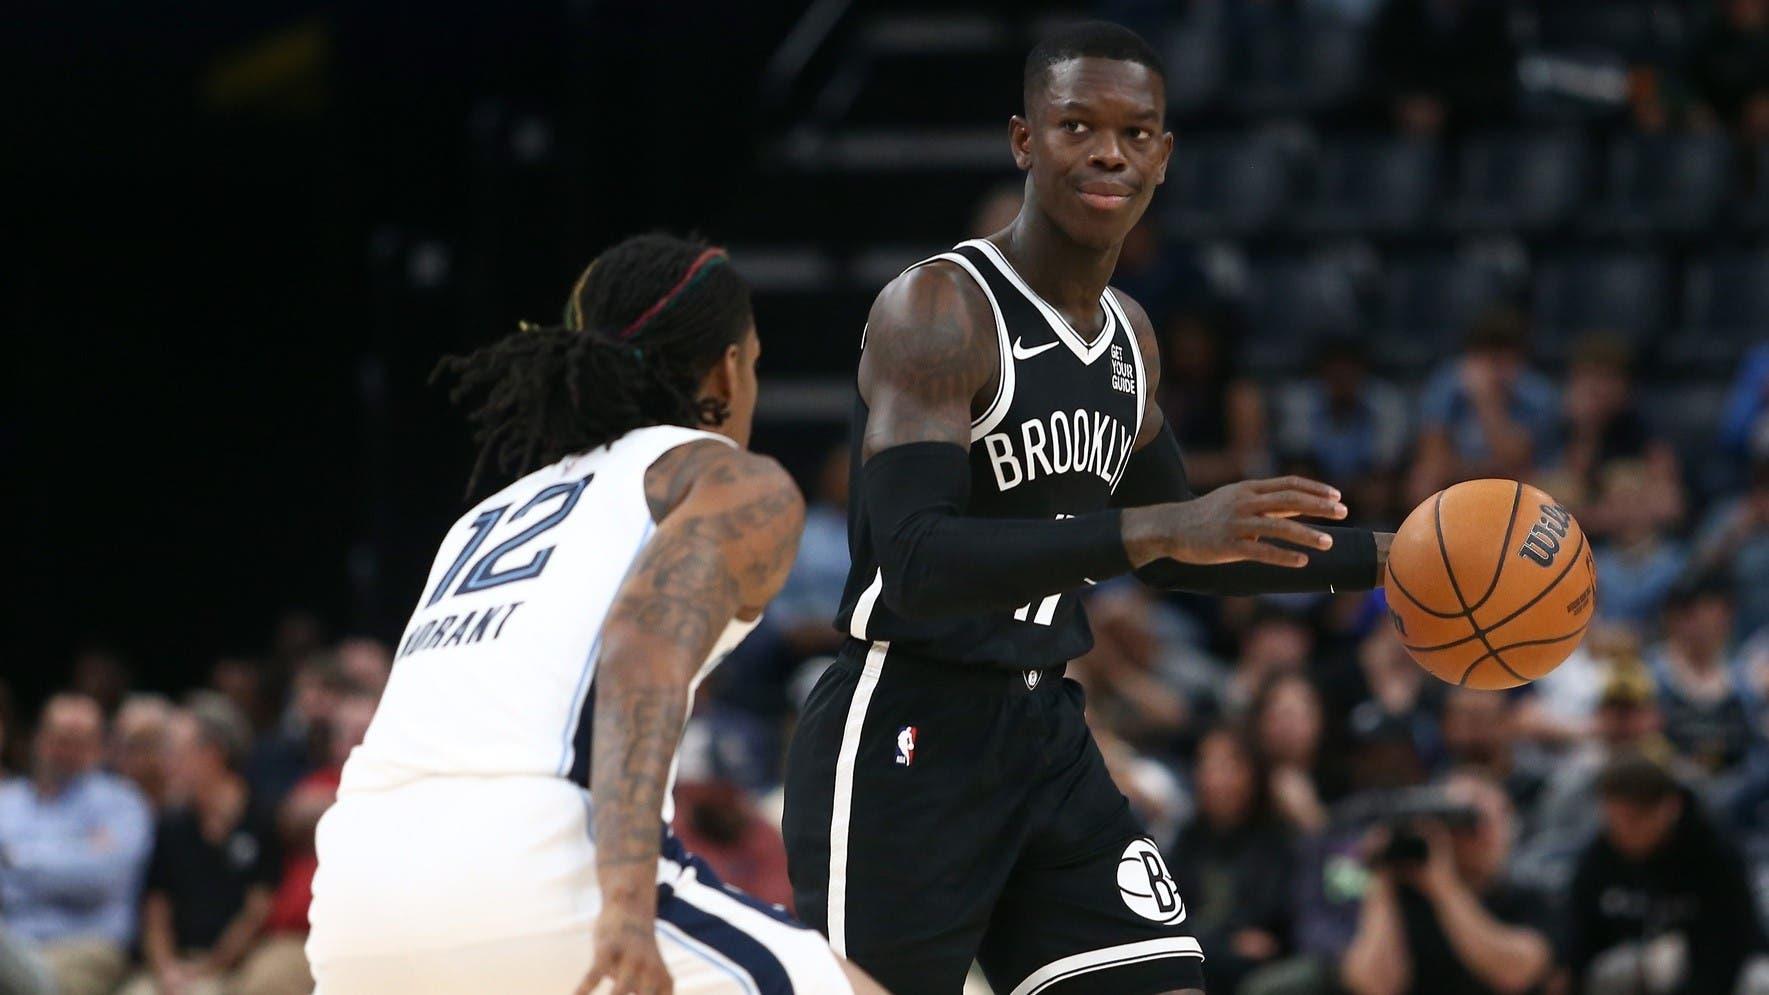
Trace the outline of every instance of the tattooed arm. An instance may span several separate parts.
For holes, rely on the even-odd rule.
[[[602,632],[602,650],[597,664],[592,763],[593,825],[603,909],[597,921],[595,962],[580,991],[592,990],[602,978],[613,979],[616,991],[667,992],[670,988],[655,941],[656,883],[665,783],[687,711],[689,682],[733,616],[753,618],[782,585],[794,557],[803,521],[803,500],[789,475],[773,460],[710,440],[684,445],[665,454],[646,473],[646,495],[658,527],[619,590]]]
[[[957,265],[939,261],[910,271],[885,288],[872,308],[859,373],[859,388],[868,408],[859,495],[866,508],[883,581],[881,598],[896,611],[911,617],[1012,609],[1034,599],[1072,590],[1163,558],[1204,564],[1248,559],[1298,566],[1302,554],[1253,540],[1273,536],[1315,548],[1326,537],[1283,516],[1303,513],[1335,517],[1336,500],[1324,485],[1293,478],[1243,485],[1244,501],[1217,494],[1192,501],[1096,512],[1062,520],[987,518],[969,515],[971,421],[992,396],[1001,371],[994,316],[978,285]]]

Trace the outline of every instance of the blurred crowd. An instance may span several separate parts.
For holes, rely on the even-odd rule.
[[[1534,482],[1571,508],[1592,541],[1599,576],[1596,621],[1578,652],[1545,680],[1507,693],[1450,688],[1415,666],[1387,622],[1382,592],[1224,600],[1154,592],[1122,580],[1088,593],[1096,647],[1067,671],[1086,688],[1090,722],[1115,777],[1169,858],[1218,995],[1587,992],[1593,995],[1715,995],[1769,990],[1760,965],[1769,870],[1769,315],[1717,369],[1724,399],[1697,423],[1660,385],[1666,342],[1597,323],[1544,343],[1541,293],[1500,295],[1469,311],[1446,341],[1422,343],[1436,367],[1406,376],[1360,327],[1310,326],[1280,364],[1262,363],[1245,346],[1300,310],[1253,313],[1212,267],[1176,257],[1172,211],[1132,235],[1117,282],[1149,307],[1162,339],[1162,400],[1200,490],[1250,476],[1298,471],[1339,485],[1360,524],[1392,530],[1418,501],[1454,481],[1495,475]],[[67,689],[24,711],[0,688],[0,992],[24,995],[274,995],[312,990],[303,955],[316,823],[334,797],[343,760],[364,735],[393,662],[377,638],[327,639],[318,619],[289,612],[255,656],[213,660],[206,685],[169,697],[136,689],[124,654],[94,646],[67,662]],[[703,686],[683,742],[676,832],[730,881],[771,902],[791,903],[778,827],[781,762],[796,708],[843,638],[831,626],[847,568],[847,449],[800,473],[810,504],[798,564],[761,626]],[[1516,123],[1519,79],[1604,83],[1572,62],[1520,64],[1516,4],[1484,0],[1212,0],[1211,43],[1233,67],[1289,66],[1297,54],[1266,51],[1281,19],[1320,11],[1361,24],[1362,69],[1381,95],[1369,112],[1395,135],[1435,136]],[[1718,131],[1741,149],[1769,150],[1769,0],[1594,3],[1539,4],[1535,27],[1552,36],[1556,15],[1659,9],[1683,27],[1672,46],[1624,51],[1614,106],[1625,131]],[[1017,187],[979,206],[973,233],[994,232],[1019,208]],[[1171,13],[1165,4],[1105,3],[1124,22]],[[1236,85],[1176,65],[1174,89]],[[1614,30],[1664,40],[1652,20]]]

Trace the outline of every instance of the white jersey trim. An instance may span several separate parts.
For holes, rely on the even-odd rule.
[[[873,643],[868,653],[848,711],[836,764],[831,823],[828,886],[827,930],[831,948],[838,954],[846,956],[845,916],[847,896],[847,877],[855,766],[865,719],[871,697],[879,681],[890,644],[886,640]]]
[[[1117,314],[1119,323],[1129,343],[1136,374],[1136,397],[1137,401],[1136,426],[1131,442],[1140,437],[1147,406],[1147,386],[1144,362],[1136,332],[1115,292],[1109,286],[1104,296],[1111,309]],[[1128,464],[1128,455],[1111,484],[1111,491],[1115,491]]]
[[[1204,957],[1197,939],[1182,936],[1141,941],[1076,954],[1054,961],[1035,971],[1012,990],[1011,995],[1038,995],[1055,985],[1083,974],[1170,957]]]
[[[971,421],[970,442],[975,443],[997,427],[1008,411],[1014,395],[1014,365],[1011,345],[1002,312],[990,285],[969,259],[956,252],[946,252],[924,259],[905,269],[904,274],[935,261],[951,262],[963,268],[982,290],[989,303],[996,330],[1000,372],[994,397],[982,414]],[[863,328],[863,348],[865,331]]]
[[[882,592],[882,567],[875,574],[873,580],[863,592],[857,601],[850,620],[849,632],[855,639],[867,640],[866,631],[871,615]]]
[[[1104,321],[1102,329],[1091,344],[1083,340],[1062,314],[1029,287],[996,246],[985,239],[973,239],[960,244],[976,247],[985,253],[1003,274],[1043,315],[1055,335],[1086,365],[1091,365],[1106,353],[1113,337],[1114,314],[1105,302],[1110,293],[1102,294],[1100,306]]]

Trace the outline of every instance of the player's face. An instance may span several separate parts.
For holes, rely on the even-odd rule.
[[[1120,244],[1146,210],[1156,186],[1163,182],[1174,137],[1163,128],[1164,96],[1162,79],[1145,66],[1131,62],[1098,58],[1077,58],[1050,67],[1044,88],[1032,91],[1027,118],[1014,118],[1012,138],[1016,163],[1032,175],[1032,195],[1044,214],[1076,242],[1101,249]]]

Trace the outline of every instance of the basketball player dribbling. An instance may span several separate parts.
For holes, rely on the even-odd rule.
[[[1021,213],[1006,229],[916,264],[881,291],[870,313],[859,364],[849,528],[852,564],[837,625],[851,636],[811,694],[789,752],[784,829],[798,911],[840,951],[900,995],[957,995],[974,959],[999,995],[1134,995],[1203,989],[1202,949],[1185,928],[1186,910],[1161,855],[1112,781],[1085,724],[1080,688],[1062,670],[1092,644],[1076,591],[1127,572],[1154,586],[1218,594],[1371,589],[1378,581],[1389,536],[1358,529],[1306,527],[1294,517],[1344,518],[1337,490],[1299,477],[1239,483],[1193,498],[1177,443],[1155,400],[1160,363],[1149,318],[1137,304],[1108,286],[1121,246],[1163,178],[1174,137],[1164,130],[1164,75],[1157,55],[1132,31],[1098,22],[1071,28],[1037,45],[1025,63],[1025,116],[1012,119],[1011,153],[1028,176]]]
[[[576,283],[561,326],[528,329],[443,366],[479,404],[471,413],[481,450],[475,477],[491,463],[519,478],[466,513],[445,537],[401,642],[389,685],[364,742],[345,765],[337,803],[320,822],[308,952],[320,995],[543,993],[882,993],[787,914],[726,886],[668,833],[675,754],[694,687],[751,628],[791,566],[803,518],[802,497],[774,460],[748,452],[759,346],[746,288],[722,250],[666,236],[641,236],[608,249]]]

